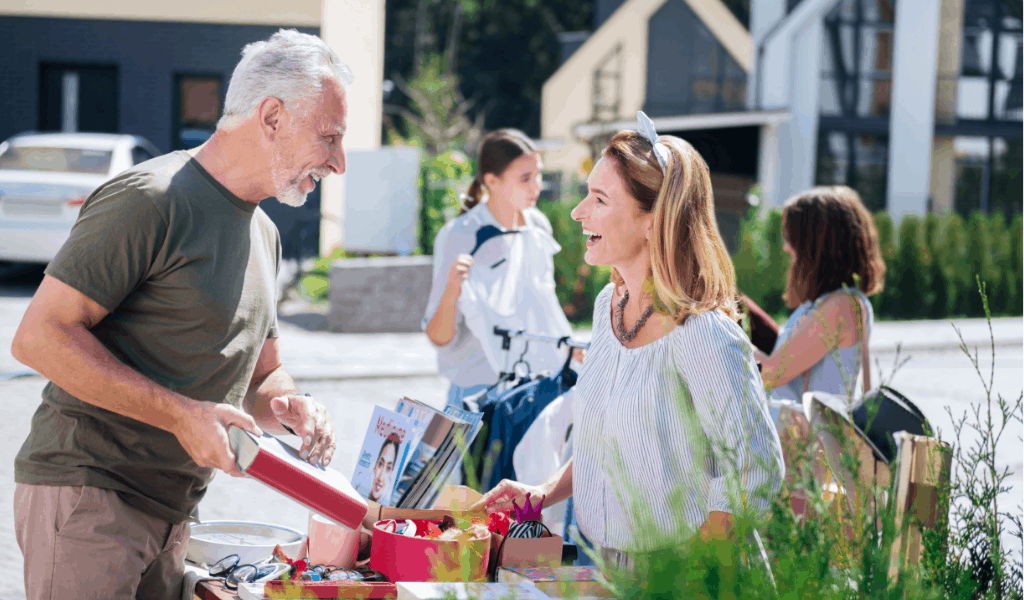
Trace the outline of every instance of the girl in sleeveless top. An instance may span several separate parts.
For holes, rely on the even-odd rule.
[[[784,296],[788,308],[795,309],[783,327],[771,356],[755,350],[755,355],[762,365],[762,378],[772,399],[800,402],[805,391],[820,391],[849,397],[856,390],[861,370],[861,343],[868,343],[874,315],[867,297],[882,291],[885,272],[874,221],[855,190],[844,186],[814,188],[787,200],[783,210],[784,249],[792,258]],[[792,410],[774,414],[788,463],[792,448],[787,447],[797,430],[806,439],[806,421],[792,422],[796,414]]]

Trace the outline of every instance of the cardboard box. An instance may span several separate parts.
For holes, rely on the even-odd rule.
[[[923,547],[922,529],[932,529],[949,513],[949,487],[952,457],[951,446],[937,439],[903,432],[898,440],[899,448],[894,504],[898,537],[892,547],[889,577],[895,577],[900,567],[919,564]]]
[[[492,533],[489,567],[489,574],[493,577],[498,567],[560,567],[564,541],[562,537],[554,534],[539,538],[507,538],[499,534]]]

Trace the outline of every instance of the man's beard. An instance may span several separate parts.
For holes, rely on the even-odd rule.
[[[271,175],[275,190],[275,196],[279,202],[292,207],[301,207],[307,200],[308,192],[301,192],[300,187],[308,175],[314,175],[314,183],[330,173],[325,169],[314,169],[305,172],[293,179],[289,179],[288,174],[289,168],[280,152],[275,150],[273,156],[271,167]]]

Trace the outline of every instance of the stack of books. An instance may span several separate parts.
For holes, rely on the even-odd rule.
[[[393,411],[382,407],[375,408],[352,479],[353,486],[364,497],[382,506],[421,509],[431,508],[441,490],[458,470],[467,451],[481,427],[482,414],[446,406],[442,412],[414,399],[402,398]]]

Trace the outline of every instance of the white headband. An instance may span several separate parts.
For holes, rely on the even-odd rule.
[[[653,123],[647,115],[642,111],[637,111],[638,131],[645,139],[651,143],[655,156],[664,173],[667,167],[669,152],[664,143],[659,140],[658,136]]]

